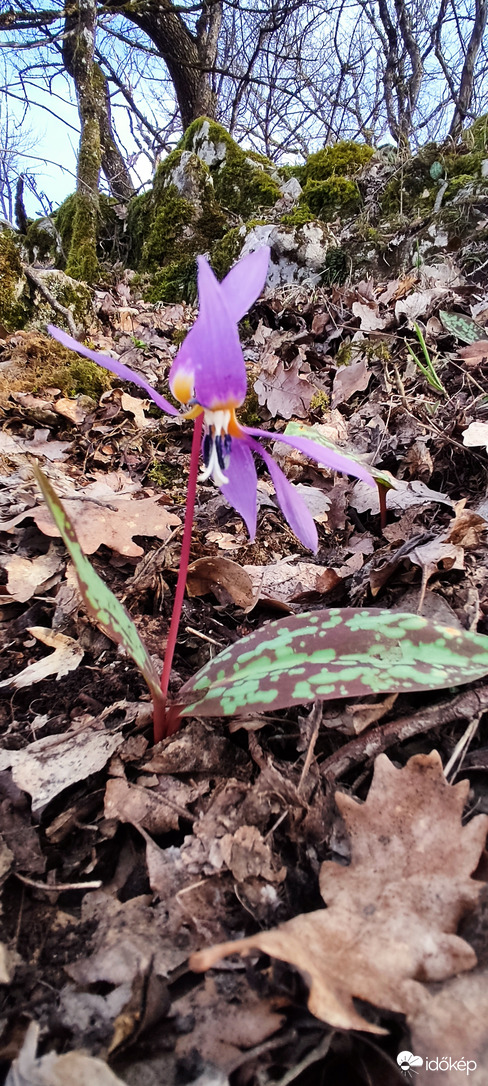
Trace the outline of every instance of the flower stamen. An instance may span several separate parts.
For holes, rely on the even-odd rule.
[[[218,487],[227,484],[229,480],[224,473],[230,458],[232,443],[232,438],[229,432],[229,425],[234,414],[234,409],[221,408],[213,411],[204,408],[204,417],[205,431],[202,450],[204,465],[204,470],[199,476],[199,481],[204,481],[211,477]]]

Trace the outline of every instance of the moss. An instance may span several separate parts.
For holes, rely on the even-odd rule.
[[[82,323],[92,311],[92,292],[85,284],[70,278],[63,272],[57,269],[46,269],[39,272],[40,279],[58,301],[72,312],[76,323]],[[43,330],[46,324],[53,321],[53,312],[51,307],[40,293],[35,291],[35,307],[33,315],[33,325]],[[56,313],[55,321],[63,327],[68,328],[61,315]]]
[[[48,260],[59,262],[59,245],[56,234],[56,229],[51,219],[45,217],[29,222],[26,237],[26,243],[30,261],[37,261],[42,263]]]
[[[470,150],[483,152],[485,156],[488,149],[488,114],[485,114],[480,117],[467,129],[463,133],[463,139],[466,145]]]
[[[223,279],[237,259],[241,251],[244,239],[240,228],[236,227],[227,232],[224,237],[215,243],[211,250],[210,263],[218,279]]]
[[[486,156],[482,151],[477,151],[466,154],[448,155],[445,156],[446,169],[448,177],[451,178],[470,175],[471,179],[481,177],[481,165]]]
[[[0,379],[0,392],[4,391],[4,387],[10,391],[18,390],[38,392],[48,388],[58,388],[67,396],[83,394],[97,400],[103,392],[112,387],[113,380],[108,372],[90,360],[75,356],[73,352],[63,347],[56,341],[47,336],[35,332],[25,333],[21,345],[12,353],[11,367],[5,377]]]
[[[129,203],[126,223],[129,249],[127,258],[129,267],[138,268],[141,261],[145,237],[150,229],[152,213],[152,193],[148,191],[132,198]]]
[[[281,220],[282,225],[294,227],[303,225],[314,220],[316,217],[305,202],[300,206],[296,207],[293,211],[284,215]]]
[[[319,389],[314,394],[310,402],[310,412],[320,416],[324,415],[328,412],[330,405],[330,396],[323,390]]]
[[[350,271],[350,259],[347,251],[340,247],[329,248],[326,254],[324,265],[324,269],[321,276],[321,283],[326,286],[338,285],[342,285],[346,280]]]
[[[373,149],[365,144],[358,144],[352,141],[340,141],[334,145],[328,146],[309,156],[303,170],[303,179],[305,183],[309,181],[323,181],[334,176],[353,177],[360,172],[373,155]]]
[[[165,191],[165,198],[157,208],[146,236],[143,242],[140,266],[150,269],[159,269],[166,260],[172,257],[175,251],[180,251],[185,238],[185,230],[195,222],[197,213],[193,205],[179,194],[175,186],[169,186]]]
[[[168,264],[158,273],[152,277],[151,287],[145,295],[146,299],[154,303],[160,301],[166,304],[185,302],[194,304],[197,294],[197,270],[196,261],[192,256],[178,261],[173,261]]]
[[[67,274],[77,279],[91,283],[95,282],[99,272],[97,253],[98,218],[99,214],[98,181],[101,163],[100,129],[98,119],[94,116],[87,119],[83,127],[78,158],[78,186],[80,190],[80,181],[84,181],[84,189],[76,192],[71,242],[66,267]]]
[[[353,352],[353,348],[349,339],[345,342],[341,343],[335,358],[335,365],[338,367],[346,366],[350,364]]]
[[[10,231],[1,231],[0,236],[0,321],[9,332],[22,327],[28,318],[29,312],[29,306],[26,294],[26,283],[18,250],[13,235]]]
[[[401,214],[406,215],[421,213],[427,214],[433,208],[439,185],[430,177],[430,169],[435,162],[444,160],[439,153],[439,147],[434,143],[429,143],[422,148],[417,155],[403,162],[398,168],[394,176],[387,184],[380,199],[380,203],[383,214],[388,216]]]
[[[300,198],[300,204],[310,209],[316,217],[328,221],[336,217],[339,213],[343,216],[352,215],[360,209],[362,201],[356,182],[341,176],[335,176],[322,181],[308,180]]]
[[[181,468],[177,465],[166,462],[168,461],[153,460],[146,474],[146,478],[157,486],[163,488],[167,488],[172,486],[181,479]]]
[[[449,181],[444,198],[445,203],[449,203],[451,201],[464,189],[472,190],[475,183],[472,176],[468,174],[465,175],[461,174]]]
[[[254,389],[250,388],[246,397],[238,412],[240,422],[244,425],[252,427],[261,427],[262,421],[260,410],[259,401]]]
[[[71,193],[54,213],[53,217],[57,229],[60,235],[64,252],[68,254],[71,244],[73,229],[73,225],[76,208],[76,193]]]
[[[103,392],[112,387],[112,381],[107,371],[89,359],[78,357],[69,362],[68,366],[53,372],[54,387],[60,387],[68,395],[82,394],[98,401]]]
[[[281,178],[286,181],[293,177],[297,178],[301,184],[304,183],[305,177],[305,164],[287,165],[278,166],[278,173]]]

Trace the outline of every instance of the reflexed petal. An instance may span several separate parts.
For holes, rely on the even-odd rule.
[[[194,397],[201,406],[211,410],[223,404],[239,405],[245,398],[247,387],[246,370],[235,319],[231,316],[220,285],[204,257],[198,257],[199,316],[175,358],[170,375],[170,386],[176,396],[180,382],[193,374]]]
[[[264,246],[254,252],[249,254],[237,263],[229,272],[222,282],[221,286],[230,316],[236,323],[241,320],[261,293],[265,284],[269,264],[270,250],[268,246]]]
[[[310,512],[302,498],[270,455],[255,441],[251,439],[252,443],[251,447],[262,457],[270,473],[275,489],[277,499],[286,520],[294,533],[305,547],[316,553],[318,549],[318,540],[316,527]]]
[[[144,379],[122,363],[112,357],[94,351],[81,344],[75,339],[57,327],[48,324],[47,329],[52,336],[65,347],[71,349],[79,354],[92,360],[124,380],[131,382],[144,390],[160,409],[169,414],[178,415],[179,411],[154,389]]]
[[[307,438],[285,436],[279,433],[275,433],[243,426],[244,433],[259,438],[267,438],[284,443],[298,450],[308,457],[333,470],[356,477],[373,487],[377,485],[366,467],[344,455],[327,448]]]
[[[224,470],[229,482],[221,487],[221,492],[230,505],[236,510],[246,523],[251,541],[254,539],[256,531],[257,511],[257,476],[252,453],[246,443],[242,440],[234,439],[228,466]]]

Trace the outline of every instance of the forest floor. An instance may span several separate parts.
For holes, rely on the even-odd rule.
[[[329,701],[233,721],[189,719],[180,731],[153,748],[148,693],[138,670],[85,615],[72,566],[32,477],[36,459],[60,494],[97,571],[126,605],[156,662],[162,660],[177,575],[192,425],[161,416],[134,386],[112,387],[92,398],[58,386],[48,336],[26,330],[4,338],[0,354],[1,614],[2,619],[0,792],[3,931],[0,1078],[11,1086],[108,1086],[112,1083],[218,1086],[380,1084],[466,1081],[466,1060],[477,1063],[470,1082],[488,1083],[488,914],[481,886],[488,805],[488,681],[426,692]],[[275,445],[279,462],[313,508],[321,543],[316,556],[307,553],[288,528],[274,500],[267,474],[260,477],[257,541],[250,543],[242,522],[211,483],[199,484],[188,584],[171,682],[173,693],[216,652],[273,618],[331,607],[378,607],[421,614],[442,626],[488,634],[488,482],[488,290],[484,281],[462,281],[450,262],[389,282],[282,291],[256,303],[242,331],[253,396],[246,402],[247,422],[280,431],[294,417],[391,472],[398,482],[387,496],[387,525],[381,529],[377,494],[365,485],[313,465],[283,445]],[[164,392],[169,365],[196,312],[187,306],[153,307],[135,301],[124,283],[97,296],[98,322],[90,334],[96,349],[111,350]],[[192,970],[187,961],[197,950],[250,936],[250,955],[226,957],[205,973]],[[407,341],[424,362],[413,324],[420,324],[442,391],[430,386],[406,348]],[[341,872],[357,875],[356,893],[325,911]],[[293,918],[286,948],[267,955],[265,933]],[[328,980],[318,965],[333,943],[339,948]],[[416,848],[421,850],[414,891],[405,874]],[[307,922],[328,915],[322,943]],[[369,903],[357,917],[357,896],[364,893]],[[317,965],[313,999],[307,1004],[310,980]]]

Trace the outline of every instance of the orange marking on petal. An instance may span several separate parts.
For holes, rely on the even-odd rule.
[[[193,391],[193,377],[184,373],[176,374],[172,382],[172,392],[176,399],[185,404],[191,399]]]
[[[183,413],[180,417],[187,419],[193,419],[197,417],[203,413],[203,408],[198,404],[193,407],[187,411]]]
[[[243,437],[243,432],[241,427],[237,420],[235,412],[235,408],[231,408],[231,415],[228,428],[228,432],[232,437],[241,438]]]

